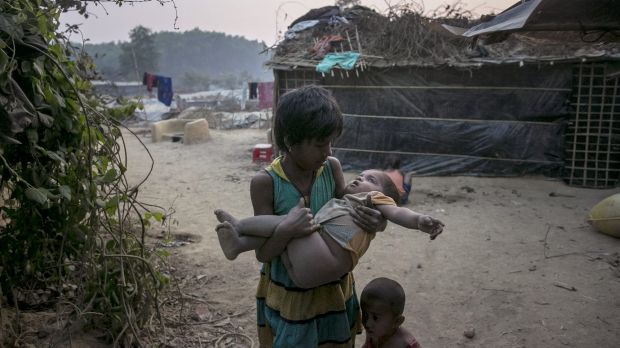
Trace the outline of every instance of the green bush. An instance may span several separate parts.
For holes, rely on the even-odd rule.
[[[94,68],[87,57],[73,54],[63,35],[58,32],[60,10],[57,2],[46,0],[0,0],[0,296],[0,308],[7,306],[47,305],[71,302],[72,314],[107,329],[108,337],[121,343],[138,340],[138,330],[157,312],[157,292],[168,281],[158,270],[159,253],[144,246],[145,208],[137,200],[138,186],[130,187],[125,177],[126,165],[121,144],[123,140],[119,120],[133,112],[135,105],[124,105],[115,109],[106,108],[92,93],[88,78]],[[23,294],[42,289],[51,295],[47,302],[33,303]],[[157,216],[164,221],[161,214],[148,213],[151,218]]]

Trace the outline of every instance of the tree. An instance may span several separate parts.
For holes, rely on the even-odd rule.
[[[154,72],[158,69],[160,53],[157,51],[151,30],[142,26],[137,26],[130,31],[130,42],[121,45],[122,52],[119,57],[119,63],[122,75],[127,79],[134,79],[141,80],[143,72]]]
[[[184,86],[192,91],[208,90],[211,84],[211,80],[208,76],[204,74],[200,74],[194,71],[188,71],[182,77],[181,81]]]

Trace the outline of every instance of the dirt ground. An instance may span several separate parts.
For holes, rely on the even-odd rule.
[[[383,276],[398,280],[406,291],[405,325],[425,348],[460,347],[619,347],[620,340],[620,240],[594,231],[585,221],[589,209],[600,200],[620,190],[599,190],[568,187],[561,181],[544,178],[419,177],[414,179],[409,208],[440,218],[446,226],[443,234],[433,242],[424,234],[391,224],[374,241],[354,271],[358,293],[373,278]],[[168,347],[244,347],[257,346],[254,296],[260,265],[252,253],[243,254],[235,261],[226,260],[219,247],[214,229],[217,222],[212,210],[222,207],[240,218],[252,214],[249,192],[250,179],[261,166],[251,163],[251,150],[254,144],[266,142],[265,130],[242,129],[225,131],[211,130],[212,139],[204,144],[191,146],[170,142],[152,143],[148,134],[139,135],[155,159],[153,172],[140,192],[142,201],[176,209],[172,231],[182,246],[171,247],[173,275],[178,281],[175,292],[182,294],[182,300],[166,307]],[[150,160],[135,138],[127,136],[129,181],[138,182],[149,171]],[[364,336],[357,336],[357,347],[361,346]],[[473,330],[473,338],[465,337],[464,332]],[[356,173],[345,173],[348,180]]]

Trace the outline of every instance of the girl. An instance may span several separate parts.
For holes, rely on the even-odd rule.
[[[256,252],[257,260],[264,262],[257,291],[257,317],[260,347],[354,347],[354,336],[361,330],[359,305],[355,291],[353,276],[350,272],[330,283],[308,289],[301,289],[291,280],[280,256],[285,248],[302,250],[310,243],[322,242],[321,237],[315,232],[319,227],[306,219],[287,218],[274,231],[275,238],[269,238]],[[286,215],[302,198],[305,206],[314,214],[332,197],[341,197],[344,190],[344,177],[339,161],[331,156],[331,143],[341,133],[343,124],[342,115],[335,100],[326,89],[315,86],[307,86],[284,94],[281,98],[275,114],[274,133],[276,144],[285,155],[275,159],[267,169],[256,174],[251,182],[250,192],[255,215]],[[361,206],[352,213],[355,223],[368,232],[385,229],[386,221],[377,210]],[[313,262],[310,254],[307,262]]]

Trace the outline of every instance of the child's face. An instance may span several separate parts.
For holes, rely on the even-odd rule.
[[[381,171],[375,170],[365,170],[360,175],[350,182],[349,182],[345,188],[345,193],[349,194],[356,193],[375,191],[383,192],[383,187],[382,183],[384,179],[382,176],[385,175]]]
[[[366,336],[372,343],[373,347],[379,347],[389,339],[397,330],[403,320],[399,320],[402,316],[395,315],[388,304],[382,301],[376,300],[362,300],[361,304],[362,314],[362,323],[366,331]]]
[[[335,134],[323,139],[306,139],[300,143],[292,146],[288,154],[295,162],[301,168],[309,170],[318,170],[324,163],[328,156],[332,156],[331,147],[333,141],[336,137]]]

